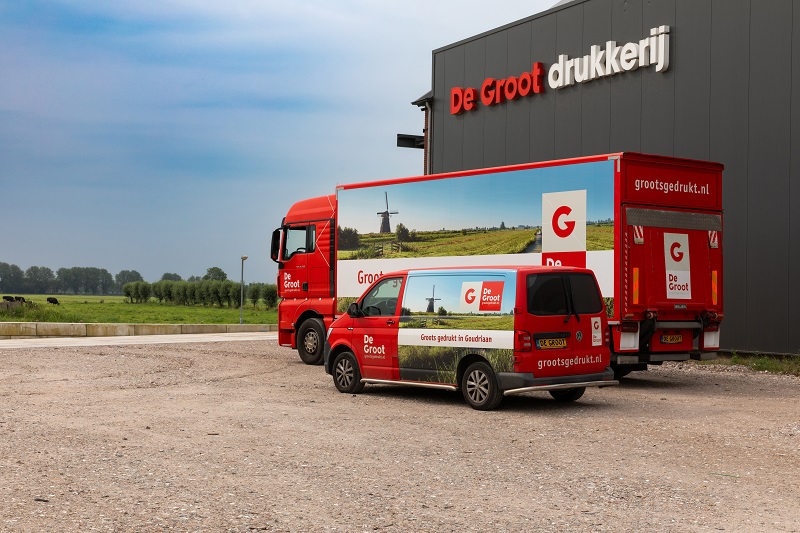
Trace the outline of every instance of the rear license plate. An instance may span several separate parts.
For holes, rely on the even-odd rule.
[[[681,334],[675,335],[661,335],[661,344],[678,344],[682,343],[683,338]]]
[[[544,339],[537,339],[536,344],[538,349],[544,349],[567,348],[567,338],[546,338]]]

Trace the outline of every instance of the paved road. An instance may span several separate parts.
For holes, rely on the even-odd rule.
[[[210,342],[269,340],[277,340],[278,336],[277,332],[247,332],[245,333],[204,334],[154,335],[96,337],[50,338],[8,339],[0,340],[0,350],[20,348],[58,347],[103,346],[135,345],[142,344],[164,344]]]

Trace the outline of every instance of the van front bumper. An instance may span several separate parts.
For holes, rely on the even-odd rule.
[[[519,394],[529,392],[592,387],[602,387],[619,385],[619,381],[614,380],[614,371],[609,366],[602,373],[537,378],[531,373],[517,373],[501,372],[496,374],[498,385],[505,395]]]

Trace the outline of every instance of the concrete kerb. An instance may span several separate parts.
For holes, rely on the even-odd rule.
[[[124,324],[98,323],[47,323],[25,322],[0,322],[0,339],[50,337],[93,337],[180,334],[200,334],[250,332],[272,332],[277,331],[277,325],[273,324]]]

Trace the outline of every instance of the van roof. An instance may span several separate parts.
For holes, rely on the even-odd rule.
[[[556,272],[586,272],[591,273],[592,271],[585,268],[569,266],[547,266],[525,265],[499,265],[497,266],[458,266],[418,268],[407,269],[384,273],[381,277],[396,276],[410,274],[432,273],[463,272],[528,272],[533,274],[537,273]]]

